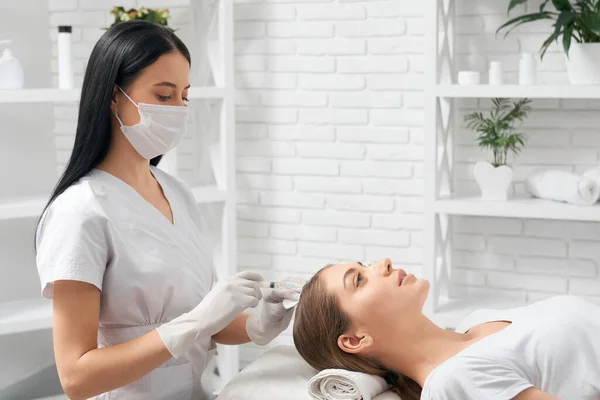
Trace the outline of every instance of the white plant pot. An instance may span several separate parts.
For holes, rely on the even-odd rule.
[[[572,84],[585,85],[600,85],[600,43],[572,43],[569,51],[569,55],[567,58],[567,67],[569,79]]]
[[[481,196],[482,200],[493,201],[506,201],[508,197],[508,191],[512,182],[513,174],[513,170],[508,166],[504,165],[497,167],[495,167],[488,162],[477,162],[474,168],[474,175],[477,183],[481,191]]]

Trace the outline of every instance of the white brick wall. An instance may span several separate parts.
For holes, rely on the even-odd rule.
[[[238,148],[248,146],[237,160],[240,187],[260,193],[255,204],[240,205],[240,224],[262,222],[254,231],[246,224],[239,238],[274,242],[271,247],[256,246],[240,248],[240,268],[252,268],[272,277],[299,274],[309,276],[326,263],[344,260],[372,261],[384,256],[419,273],[422,259],[423,161],[423,55],[422,6],[400,0],[341,2],[314,0],[290,0],[281,5],[256,1],[237,1],[236,12],[237,83],[243,98],[256,98],[257,102],[238,107]],[[245,346],[241,357],[246,362],[256,355],[251,346]],[[288,244],[296,244],[296,254],[282,255]],[[257,157],[254,148],[260,148],[265,157],[259,162],[247,157]],[[291,337],[281,338],[289,343]]]
[[[257,270],[273,280],[291,274],[309,276],[326,263],[347,260],[371,261],[388,255],[396,263],[420,275],[423,253],[423,100],[425,55],[424,50],[424,1],[392,0],[345,1],[309,0],[236,0],[236,27],[237,137],[239,268]],[[597,300],[600,296],[598,236],[600,225],[526,220],[458,218],[455,225],[454,288],[457,293],[496,294],[533,301],[558,293],[577,293]],[[531,141],[515,164],[515,193],[522,193],[522,180],[539,165],[578,172],[598,163],[598,101],[534,101],[534,112],[524,128]],[[547,29],[540,25],[526,26],[503,42],[493,34],[505,18],[505,1],[457,0],[457,58],[460,68],[477,68],[484,72],[489,60],[503,61],[509,82],[517,80],[518,51],[536,51]],[[76,70],[82,74],[87,53],[110,18],[105,11],[114,1],[51,0],[51,23],[73,23],[77,51]],[[473,134],[462,128],[456,138],[456,186],[459,191],[476,190],[471,173],[473,164],[484,157],[473,144]],[[73,108],[55,106],[57,158],[66,160],[74,131]],[[545,82],[565,82],[564,59],[555,47],[540,67],[540,79]],[[164,0],[142,5],[171,7],[176,25],[184,27],[190,22],[185,10],[190,1]],[[489,101],[462,101],[462,112],[489,105]],[[243,346],[242,359],[245,364],[260,352],[252,346]],[[127,0],[119,2],[140,7],[140,1]],[[289,334],[277,342],[291,343]]]

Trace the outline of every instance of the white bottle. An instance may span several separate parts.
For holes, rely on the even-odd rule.
[[[72,38],[71,34],[72,30],[71,26],[58,26],[58,72],[59,74],[58,79],[59,89],[73,89],[74,83],[72,61],[72,53],[71,44]]]
[[[497,61],[495,61],[490,63],[489,74],[489,84],[492,85],[499,85],[503,84],[503,74],[502,63]]]
[[[521,57],[519,64],[519,84],[524,85],[536,85],[536,65],[533,53],[524,53]]]
[[[0,58],[0,90],[8,90],[21,89],[24,84],[24,74],[20,61],[14,57],[11,49],[7,47],[3,52]],[[1,40],[0,44],[7,44],[11,43],[11,40]]]

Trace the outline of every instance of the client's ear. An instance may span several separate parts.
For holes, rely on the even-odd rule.
[[[338,346],[345,352],[355,354],[364,351],[372,346],[373,342],[373,338],[369,335],[365,334],[360,334],[356,335],[348,333],[341,335],[338,339]]]

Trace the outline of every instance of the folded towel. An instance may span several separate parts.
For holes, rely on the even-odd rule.
[[[312,398],[316,400],[375,400],[375,397],[389,389],[389,386],[382,377],[370,375],[364,373],[339,369],[328,369],[320,372],[308,381],[308,391]]]
[[[545,170],[534,173],[525,180],[525,190],[534,197],[570,203],[577,205],[591,205],[598,201],[600,194],[600,187],[595,180],[582,176],[558,170]]]

